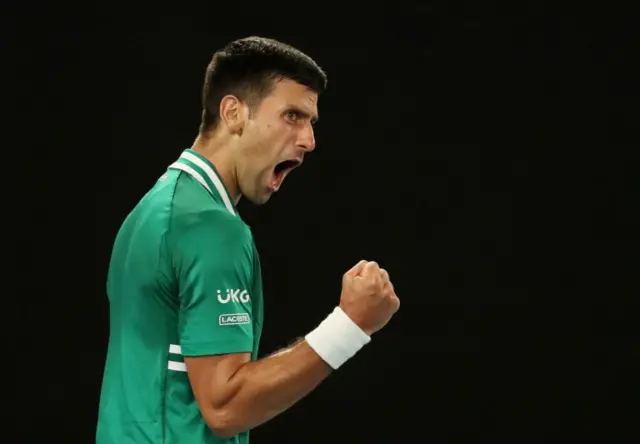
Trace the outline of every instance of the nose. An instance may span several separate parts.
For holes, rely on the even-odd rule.
[[[313,126],[309,123],[300,131],[298,141],[298,146],[306,152],[312,152],[315,148],[316,145]]]

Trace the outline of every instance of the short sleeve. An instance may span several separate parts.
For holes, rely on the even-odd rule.
[[[253,243],[249,229],[235,216],[213,212],[200,215],[198,220],[183,230],[174,247],[174,265],[178,280],[180,309],[179,307],[178,333],[183,356],[212,355],[253,351],[254,342],[252,301],[250,292],[253,287]]]

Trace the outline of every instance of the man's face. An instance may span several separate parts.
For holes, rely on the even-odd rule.
[[[242,195],[255,204],[265,204],[273,193],[279,189],[285,178],[291,171],[302,163],[304,155],[315,148],[313,125],[318,116],[317,105],[318,95],[310,89],[291,80],[286,79],[277,82],[270,94],[264,98],[244,127],[236,165],[237,179]]]

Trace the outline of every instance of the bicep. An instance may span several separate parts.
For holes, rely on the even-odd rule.
[[[251,353],[234,353],[223,355],[213,355],[193,357],[185,357],[187,372],[195,397],[205,417],[209,417],[219,409],[223,408],[235,395],[236,388],[229,382],[240,368],[251,360]]]

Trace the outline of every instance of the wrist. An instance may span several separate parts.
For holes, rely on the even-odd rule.
[[[326,362],[334,369],[338,368],[357,353],[362,347],[370,342],[371,337],[356,324],[340,307],[336,307],[332,313],[315,329],[304,337],[310,347]]]
[[[343,308],[341,304],[337,307],[356,324],[366,335],[370,337],[375,331],[370,328],[361,326],[362,325],[367,323],[365,322],[361,322],[360,318],[356,316],[348,310],[348,307]]]

